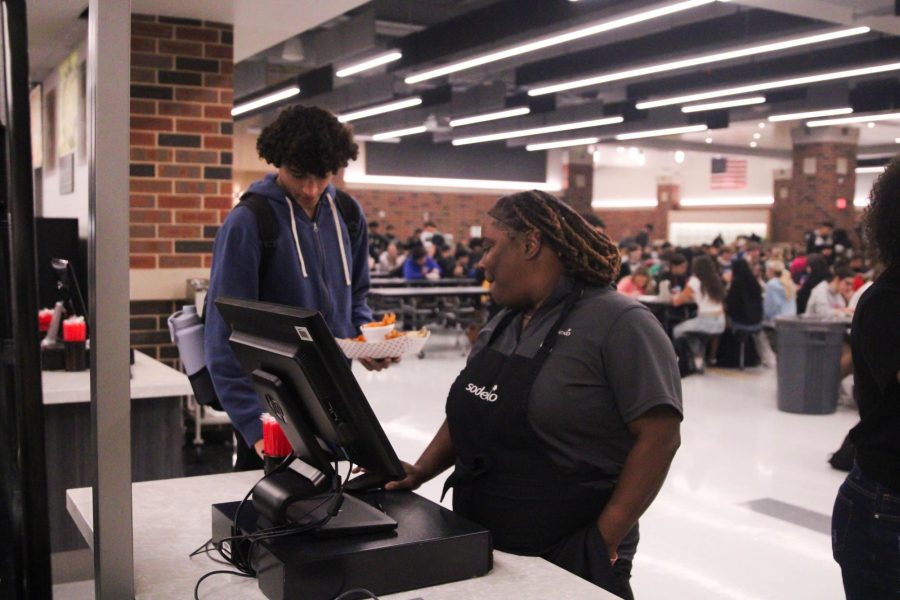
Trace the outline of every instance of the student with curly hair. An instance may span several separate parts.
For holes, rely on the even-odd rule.
[[[282,111],[274,122],[263,130],[256,144],[259,156],[278,170],[251,185],[237,208],[230,213],[215,237],[206,315],[205,356],[218,398],[239,433],[236,470],[260,468],[259,454],[262,447],[261,406],[249,379],[245,376],[227,341],[230,333],[213,301],[221,295],[310,308],[321,312],[335,337],[355,337],[361,324],[372,321],[372,312],[365,300],[369,287],[368,240],[365,217],[356,200],[336,189],[331,178],[359,154],[351,130],[322,108],[296,105]],[[363,362],[370,369],[385,368],[387,362]],[[273,236],[267,237],[264,222],[269,223]]]
[[[866,238],[885,271],[862,296],[855,311],[851,331],[851,342],[854,373],[854,394],[858,403],[861,421],[850,433],[849,438],[856,448],[855,464],[838,492],[832,516],[832,536],[833,554],[841,569],[847,600],[876,600],[900,597],[900,427],[900,282],[900,158],[895,158],[876,182],[871,193],[871,201],[864,218]]]
[[[682,405],[679,375],[673,348],[656,318],[640,303],[614,290],[620,260],[616,246],[564,203],[544,192],[530,191],[500,198],[488,214],[491,219],[483,229],[485,254],[480,261],[494,301],[503,307],[482,329],[465,366],[448,393],[445,422],[415,465],[406,465],[407,478],[386,488],[415,488],[454,466],[444,489],[453,487],[453,510],[487,527],[498,550],[542,557],[623,598],[632,598],[629,579],[638,540],[637,521],[660,489],[679,443]]]

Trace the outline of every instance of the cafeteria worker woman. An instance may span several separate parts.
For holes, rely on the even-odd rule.
[[[482,330],[467,362],[448,393],[445,421],[415,465],[406,465],[407,478],[387,485],[388,489],[415,488],[453,466],[444,488],[453,487],[453,510],[490,529],[497,550],[542,557],[623,598],[632,598],[629,579],[638,541],[638,519],[658,493],[679,444],[682,409],[680,382],[673,347],[655,317],[637,301],[616,292],[612,286],[619,267],[619,253],[607,236],[598,233],[567,205],[545,192],[529,191],[500,198],[488,213],[491,220],[483,231],[485,254],[481,261],[494,301],[504,307]]]

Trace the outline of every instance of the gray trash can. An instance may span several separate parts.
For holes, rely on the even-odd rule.
[[[778,350],[777,373],[777,407],[784,412],[807,414],[830,414],[836,411],[840,382],[840,362],[843,340],[848,324],[842,321],[822,320],[792,316],[776,318],[775,323]]]

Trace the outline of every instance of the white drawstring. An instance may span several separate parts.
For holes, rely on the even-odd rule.
[[[351,281],[345,249],[343,243],[343,238],[336,207],[332,194],[328,193],[326,195],[329,201],[336,230],[336,234],[338,239],[341,256],[346,285],[351,286]]]
[[[294,241],[300,264],[303,277],[308,278],[307,270],[306,269],[303,255],[301,249],[297,230],[293,205],[292,201],[285,195],[285,200],[288,206],[290,214],[291,227]]]

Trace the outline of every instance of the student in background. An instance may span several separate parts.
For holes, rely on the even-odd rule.
[[[764,301],[764,319],[770,322],[779,316],[797,315],[796,299],[796,286],[783,262],[776,260],[768,260],[766,264],[766,281]]]
[[[900,259],[900,161],[894,159],[875,183],[864,221],[867,236],[885,270],[861,299],[855,312],[851,332],[855,394],[862,420],[850,433],[850,440],[856,447],[855,464],[838,492],[832,515],[832,554],[840,566],[847,600],[895,599],[900,597],[900,546],[898,540],[900,517],[900,400]]]
[[[436,261],[428,255],[428,251],[421,244],[413,247],[404,263],[403,273],[403,277],[408,280],[439,279],[441,275],[441,271]]]
[[[852,270],[845,266],[840,266],[835,268],[834,272],[830,277],[819,282],[811,291],[804,315],[822,317],[837,316],[849,313],[848,302],[853,293],[853,284],[854,274]]]
[[[713,335],[723,333],[726,323],[724,311],[725,288],[719,276],[717,268],[712,259],[707,255],[699,255],[692,260],[692,275],[689,279],[685,288],[678,294],[673,297],[672,302],[674,306],[680,306],[687,303],[696,303],[698,308],[697,316],[676,325],[673,331],[675,339],[691,332],[699,332]]]
[[[812,290],[823,281],[832,277],[828,263],[823,256],[816,254],[807,255],[804,270],[806,274],[803,280],[797,296],[797,314],[804,314],[811,294]]]
[[[621,279],[617,285],[617,290],[622,293],[631,297],[636,297],[649,294],[651,281],[646,267],[639,267],[631,272],[631,274]]]

